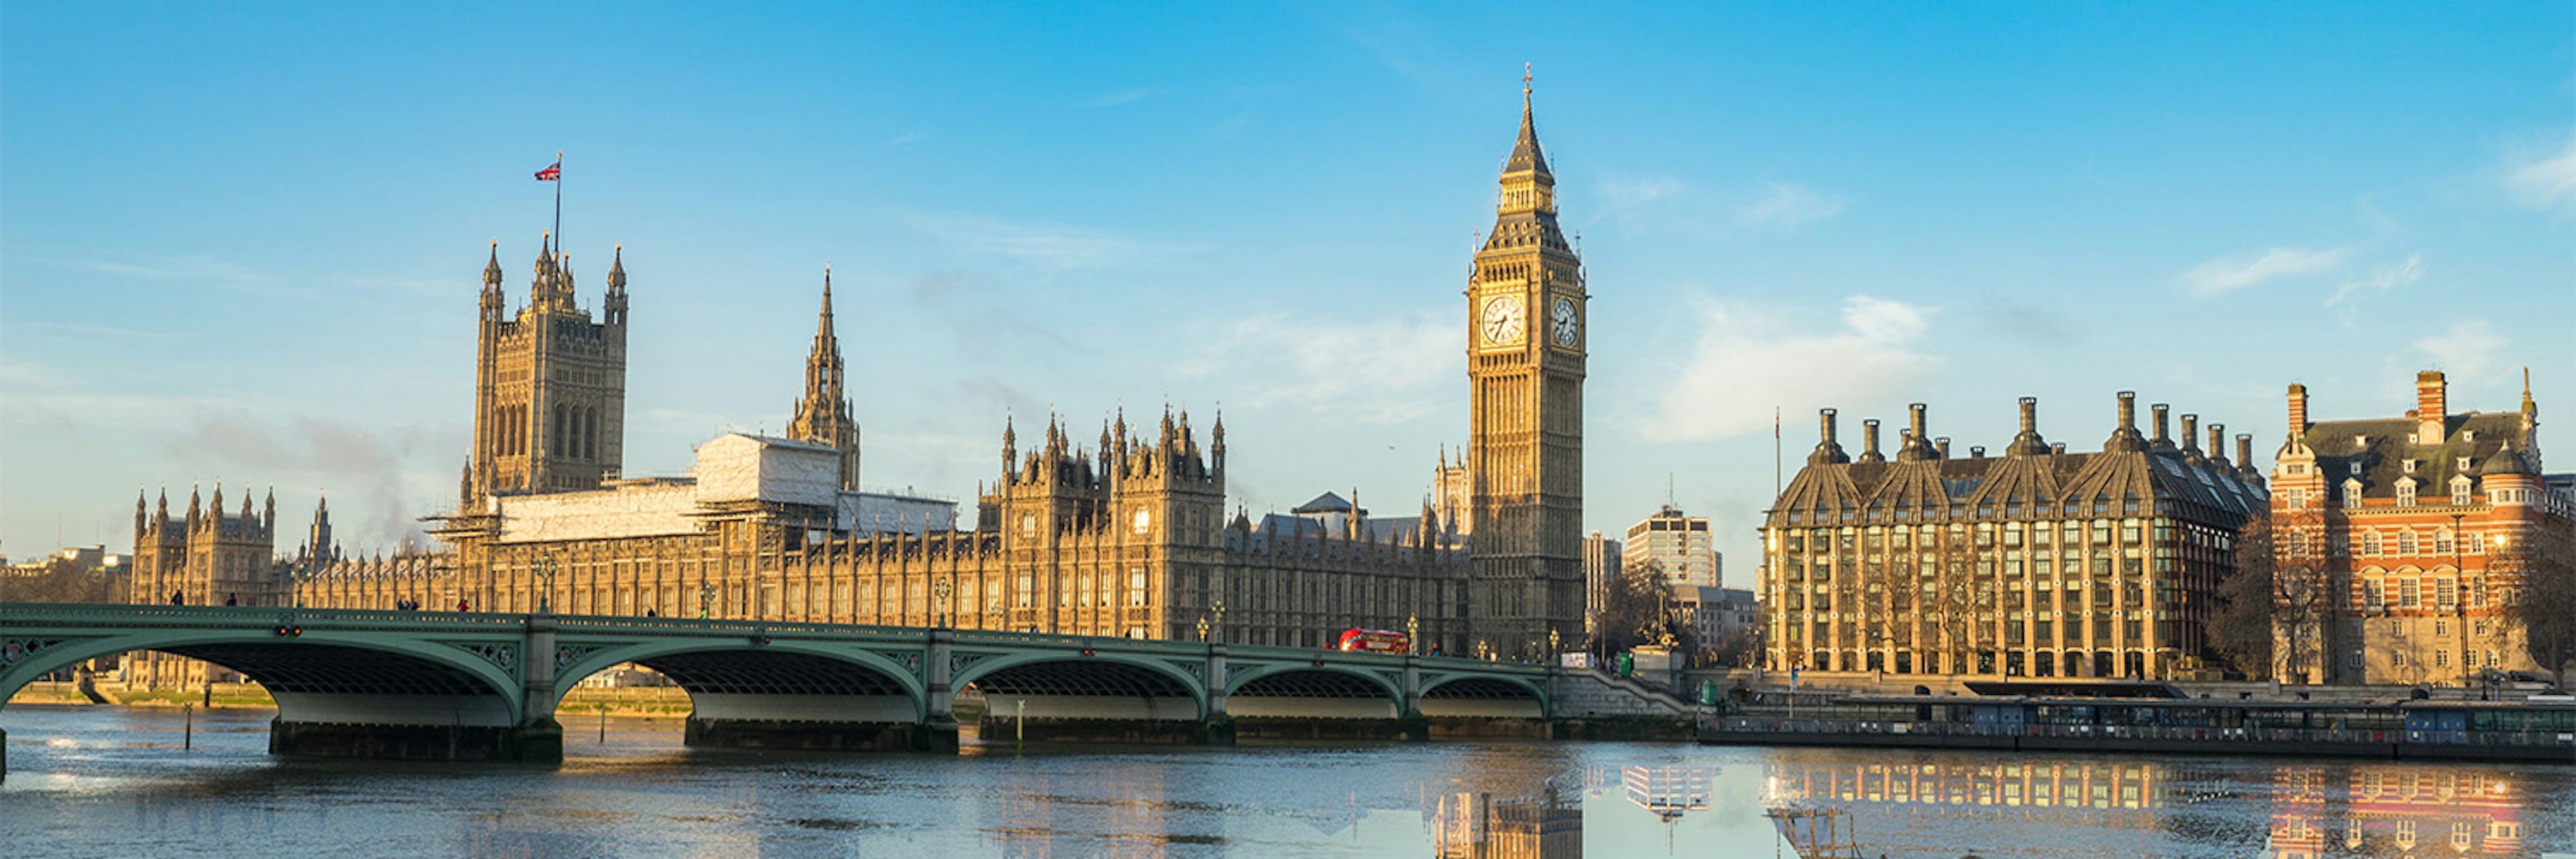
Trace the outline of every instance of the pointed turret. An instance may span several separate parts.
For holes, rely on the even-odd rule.
[[[135,544],[139,550],[142,543],[142,536],[146,530],[146,496],[143,488],[139,487],[133,522],[134,526]]]
[[[487,304],[496,304],[500,297],[500,288],[504,278],[503,271],[498,260],[497,247],[498,241],[495,239],[491,241],[490,254],[483,275],[484,288],[482,292],[483,301]]]
[[[622,243],[614,246],[612,267],[608,275],[608,290],[604,305],[604,322],[610,325],[622,325],[626,322],[628,309],[627,278],[622,265]]]
[[[202,506],[198,488],[193,483],[185,522],[188,529],[192,531],[196,528],[202,514]]]

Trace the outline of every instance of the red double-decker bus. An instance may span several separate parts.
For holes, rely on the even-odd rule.
[[[1399,632],[1377,630],[1349,629],[1340,636],[1338,650],[1396,654],[1407,653],[1409,643],[1406,634]]]

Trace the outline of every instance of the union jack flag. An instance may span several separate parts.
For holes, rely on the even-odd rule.
[[[560,181],[560,160],[537,172],[533,175],[537,181]]]

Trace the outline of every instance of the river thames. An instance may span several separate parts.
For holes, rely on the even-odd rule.
[[[2576,844],[2576,767],[2332,760],[1993,754],[1897,750],[1772,749],[1645,743],[1466,742],[1143,747],[971,745],[963,755],[754,753],[684,749],[674,719],[571,723],[562,766],[279,759],[266,754],[267,711],[197,713],[190,737],[182,713],[167,709],[17,705],[0,714],[9,738],[9,778],[0,785],[0,851],[12,857],[206,855],[309,857],[391,852],[462,856],[906,856],[1787,857],[1766,807],[1823,808],[1839,814],[1863,855],[1905,857],[2537,856]]]

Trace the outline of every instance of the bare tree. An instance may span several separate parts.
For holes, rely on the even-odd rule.
[[[2554,673],[2562,671],[2576,656],[2576,536],[2565,519],[2543,518],[2541,526],[2527,529],[2489,550],[2488,575],[2505,583],[2515,594],[2507,608],[2509,618],[2523,628],[2529,654],[2541,667]]]
[[[58,603],[100,603],[121,602],[115,576],[104,568],[85,567],[68,558],[51,558],[37,572],[0,571],[0,601]]]
[[[1640,645],[1663,644],[1667,635],[1675,635],[1671,592],[1663,569],[1658,562],[1647,560],[1627,565],[1606,585],[1596,632],[1596,642],[1604,654],[1627,650]]]

